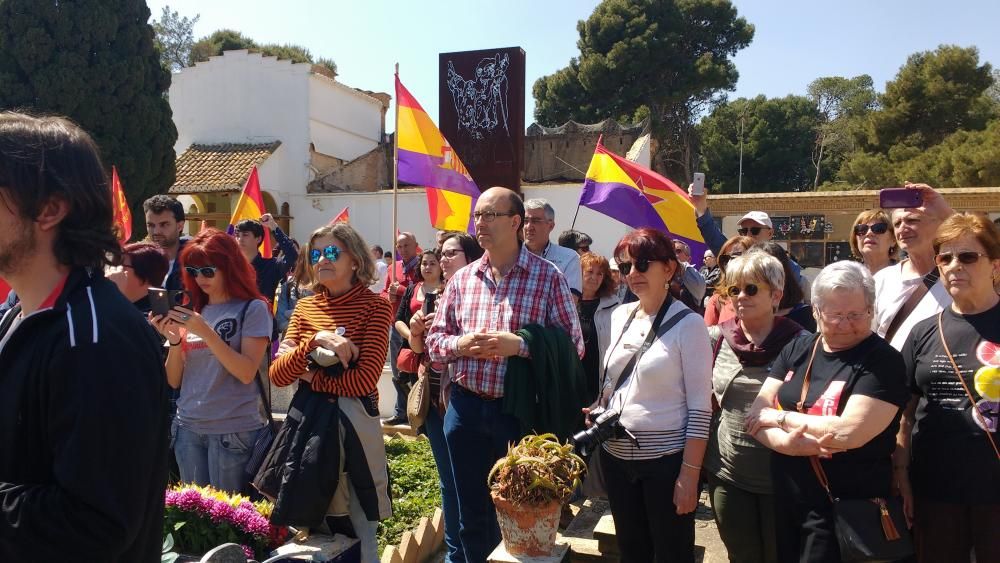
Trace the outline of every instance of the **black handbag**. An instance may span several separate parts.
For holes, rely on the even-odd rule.
[[[255,378],[263,408],[266,414],[267,424],[258,431],[251,449],[251,453],[244,468],[244,472],[247,477],[246,481],[251,482],[258,472],[277,434],[278,426],[275,422],[272,415],[272,407],[269,393],[265,388],[265,381],[269,381],[268,374],[269,354],[265,352],[265,356],[262,361]],[[252,301],[246,301],[241,313],[240,327],[243,327],[247,310]]]
[[[832,494],[827,477],[817,456],[810,456],[810,462],[819,482],[832,504],[835,524],[835,531],[842,561],[846,563],[860,562],[875,563],[898,561],[914,554],[913,543],[907,528],[903,511],[902,499],[898,497],[858,499],[839,499]],[[796,405],[796,411],[806,413],[804,405],[808,390],[813,362],[822,337],[816,339],[804,377],[800,398]]]

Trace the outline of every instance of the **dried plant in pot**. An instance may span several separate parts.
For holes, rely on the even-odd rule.
[[[498,460],[489,474],[488,483],[497,512],[499,524],[506,549],[511,555],[538,556],[550,554],[554,546],[562,506],[580,484],[587,465],[575,454],[572,444],[560,444],[554,434],[532,435],[525,436],[518,444],[510,446],[506,456]]]

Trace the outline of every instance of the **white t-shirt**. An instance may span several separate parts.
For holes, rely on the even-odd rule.
[[[884,338],[894,318],[915,290],[923,284],[923,276],[903,280],[903,262],[888,266],[875,274],[875,314],[874,319],[875,331]],[[899,327],[890,342],[891,347],[901,351],[914,325],[922,320],[932,317],[952,303],[950,295],[939,279],[930,289]]]
[[[370,285],[369,288],[376,293],[380,293],[383,286],[385,277],[388,270],[388,265],[381,259],[375,261],[376,271],[376,277]]]

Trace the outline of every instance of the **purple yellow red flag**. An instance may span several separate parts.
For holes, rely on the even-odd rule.
[[[660,175],[608,151],[599,140],[586,175],[579,202],[583,206],[613,218],[633,228],[649,227],[665,231],[673,239],[684,240],[691,248],[691,255],[694,262],[699,262],[707,246],[696,223],[695,209],[688,195],[674,183]]]
[[[346,223],[350,222],[349,210],[349,206],[347,206],[331,220],[328,226],[332,226],[333,225],[341,222]]]
[[[431,224],[440,229],[465,231],[472,228],[472,211],[480,192],[478,187],[454,150],[427,114],[400,81],[397,74],[395,81],[397,105],[397,176],[400,181],[426,187]]]
[[[132,231],[132,219],[131,212],[118,175],[116,166],[113,166],[111,183],[113,207],[113,222],[116,227],[119,240],[122,244],[126,243],[131,237]]]
[[[265,208],[260,187],[257,167],[253,166],[244,186],[229,223],[228,232],[234,234],[236,224],[245,219],[250,219],[258,221],[265,212]],[[259,248],[262,258],[272,258],[272,246],[269,229],[264,228],[264,235],[262,243]]]

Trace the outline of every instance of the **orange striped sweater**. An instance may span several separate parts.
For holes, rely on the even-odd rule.
[[[314,335],[321,330],[332,331],[341,326],[347,330],[344,335],[360,349],[356,367],[345,370],[342,376],[334,378],[317,372],[311,383],[312,390],[343,396],[359,397],[374,394],[377,398],[377,384],[387,356],[389,328],[392,320],[392,308],[388,301],[359,284],[340,297],[332,298],[322,293],[300,299],[297,303],[288,325],[283,342],[291,341],[295,347],[274,360],[269,371],[270,378],[277,386],[286,386],[295,382],[299,376],[307,371],[307,355],[313,348],[311,342]]]

